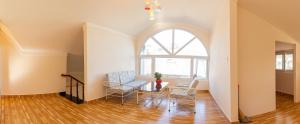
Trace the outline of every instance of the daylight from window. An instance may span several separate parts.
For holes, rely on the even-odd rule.
[[[281,53],[277,53],[276,56],[276,70],[282,70],[289,71],[293,70],[294,66],[293,68],[293,64],[294,58],[293,53],[289,52],[279,52]]]
[[[207,67],[208,55],[206,50],[204,46],[200,40],[196,36],[189,32],[181,29],[167,29],[169,30],[164,30],[148,38],[145,43],[141,51],[140,56],[140,75],[150,75],[155,72],[159,72],[167,76],[175,76],[190,77],[195,74],[200,79],[207,79]]]
[[[283,68],[283,55],[276,55],[276,70],[282,70]]]
[[[293,70],[293,54],[289,53],[290,54],[285,54],[285,70]]]

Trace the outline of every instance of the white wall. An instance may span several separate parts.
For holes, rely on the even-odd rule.
[[[221,109],[225,114],[230,121],[234,122],[238,121],[237,98],[237,84],[236,80],[237,76],[236,69],[237,69],[234,65],[237,63],[236,58],[238,56],[231,52],[236,52],[236,27],[235,25],[230,26],[236,21],[236,9],[237,5],[236,1],[230,1],[223,1],[223,3],[219,3],[223,6],[220,6],[219,10],[211,38],[210,51],[210,63],[209,90],[211,94]]]
[[[119,32],[114,31],[110,29],[88,23],[84,25],[85,40],[84,43],[84,56],[85,70],[84,75],[85,73],[86,93],[86,100],[88,101],[99,98],[103,97],[105,92],[103,85],[104,83],[106,73],[127,70],[135,70],[134,44],[132,38],[126,35]]]
[[[238,23],[238,0],[230,0],[230,69],[231,93],[231,121],[236,122],[238,121],[239,112],[238,111]]]
[[[139,70],[140,54],[141,49],[148,38],[161,31],[167,29],[177,28],[185,30],[190,32],[197,36],[201,41],[207,50],[209,56],[209,44],[210,32],[207,31],[194,25],[192,25],[181,23],[172,23],[160,22],[162,23],[157,23],[146,29],[137,36],[135,40],[135,49],[136,61],[137,65],[136,66],[136,70]],[[191,79],[187,78],[183,78],[169,77],[163,77],[164,81],[168,81],[172,86],[174,82],[175,83],[187,82]],[[200,80],[200,82],[197,88],[199,90],[207,90],[209,89],[208,80]],[[142,79],[146,79],[150,81],[152,79],[149,77],[141,77]]]
[[[275,41],[279,41],[295,43],[297,48],[296,54],[300,53],[298,49],[299,45],[296,41],[283,32],[264,20],[242,8],[239,8],[238,15],[238,59],[239,77],[238,79],[240,87],[240,108],[246,115],[251,116],[262,114],[267,112],[274,111],[276,107],[275,102],[275,49]],[[299,59],[297,58],[296,62],[297,69],[296,74],[299,75],[298,70],[299,72]],[[299,80],[297,75],[296,79],[297,83],[296,89],[300,89],[298,84]],[[297,91],[295,99],[297,101],[299,98],[299,94]]]
[[[2,95],[19,95],[34,94],[55,93],[63,91],[65,88],[65,80],[60,75],[66,72],[66,55],[65,53],[45,51],[31,51],[29,52],[24,50],[18,46],[15,46],[17,42],[13,41],[14,39],[7,29],[1,24],[0,38],[1,37],[0,43],[1,47],[1,78],[0,78],[2,86]]]
[[[11,53],[15,51],[13,49],[9,55],[9,62],[8,69],[9,83],[4,83],[3,90],[3,94],[12,95],[36,94],[53,93],[57,93],[63,91],[65,88],[65,80],[59,75],[66,72],[66,55],[31,55],[25,54],[27,55],[22,55],[22,53]]]

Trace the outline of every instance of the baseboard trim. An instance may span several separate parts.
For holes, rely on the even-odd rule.
[[[268,114],[272,114],[276,113],[276,110],[274,110],[269,112],[263,113],[258,115],[250,116],[250,120],[251,119],[258,117],[262,115]]]
[[[209,93],[209,90],[197,90],[197,93]]]

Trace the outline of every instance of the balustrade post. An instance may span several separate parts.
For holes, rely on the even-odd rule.
[[[72,101],[72,77],[70,77],[70,98]]]
[[[79,102],[78,89],[78,84],[79,82],[77,80],[76,85],[76,96],[77,98],[76,99],[78,104]]]

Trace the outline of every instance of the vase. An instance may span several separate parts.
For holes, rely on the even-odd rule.
[[[160,85],[162,81],[163,80],[158,79],[157,81],[156,79],[156,85]]]
[[[156,85],[156,89],[159,90],[160,90],[162,86],[161,87],[161,83],[157,84]]]

